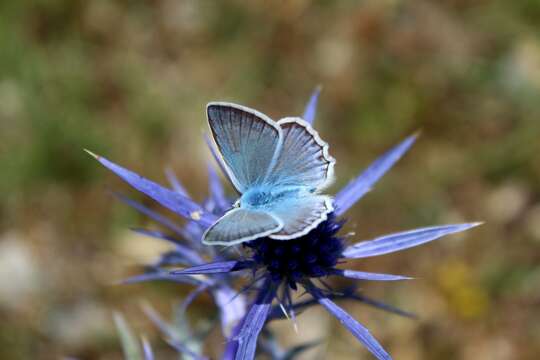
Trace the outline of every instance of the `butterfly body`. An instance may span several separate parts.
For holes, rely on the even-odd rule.
[[[299,118],[285,118],[276,122],[260,112],[238,105],[229,103],[210,103],[207,108],[208,120],[213,137],[223,161],[223,165],[229,178],[241,196],[233,208],[208,229],[203,236],[203,242],[207,244],[232,245],[266,236],[279,240],[288,240],[305,234],[327,218],[327,214],[333,211],[331,197],[317,194],[332,181],[333,168],[335,161],[328,153],[328,146],[308,123]]]
[[[292,197],[293,198],[299,197],[305,190],[301,188],[290,188],[285,187],[276,189],[270,186],[262,186],[257,188],[251,189],[242,195],[240,199],[240,206],[245,208],[262,209],[271,206],[276,203]]]

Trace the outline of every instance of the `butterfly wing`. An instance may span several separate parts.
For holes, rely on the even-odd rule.
[[[282,230],[283,225],[282,221],[268,212],[256,210],[239,208],[235,208],[228,212],[209,228],[206,231],[203,235],[202,242],[208,245],[233,245],[263,237]]]
[[[306,234],[319,225],[319,224],[327,219],[327,214],[333,211],[332,202],[330,196],[308,194],[304,196],[288,198],[274,203],[268,211],[283,222],[283,227],[278,231],[269,235],[271,239],[286,240],[293,239]]]
[[[333,179],[333,169],[335,161],[328,153],[328,144],[321,139],[316,131],[312,128],[310,124],[299,118],[285,118],[277,122],[282,129],[282,145],[274,166],[268,177],[267,183],[277,186],[292,187],[304,187],[311,191],[320,190],[329,184]]]
[[[281,130],[278,124],[264,114],[236,104],[218,102],[208,104],[207,109],[208,122],[215,142],[224,161],[227,172],[236,189],[242,194],[249,188],[262,184],[265,180],[277,157],[281,144]]]

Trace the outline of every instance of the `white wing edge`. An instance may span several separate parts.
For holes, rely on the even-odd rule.
[[[218,101],[216,102],[211,102],[207,103],[206,108],[207,121],[210,131],[212,141],[217,153],[226,171],[228,176],[236,190],[241,194],[246,190],[241,187],[239,182],[230,168],[226,163],[214,137],[214,134],[210,125],[210,121],[208,113],[209,106],[227,106],[249,113],[258,117],[274,128],[278,131],[278,142],[272,160],[265,176],[267,177],[277,161],[278,156],[281,150],[283,139],[282,129],[275,121],[265,114],[254,109],[241,105],[229,102],[222,102]]]
[[[271,239],[280,240],[289,240],[297,238],[303,236],[307,234],[312,230],[316,228],[319,224],[327,220],[328,216],[334,209],[332,202],[332,198],[329,196],[325,196],[325,205],[327,210],[320,219],[317,220],[302,230],[298,232],[288,235],[268,235]]]
[[[276,123],[279,125],[287,123],[296,123],[301,126],[305,128],[313,137],[318,145],[322,147],[323,152],[323,156],[329,163],[326,173],[326,177],[325,182],[320,185],[317,189],[317,191],[323,190],[332,184],[335,180],[334,175],[334,168],[336,161],[329,153],[329,144],[323,140],[315,129],[308,122],[303,119],[299,117],[286,117],[281,119]]]
[[[202,243],[210,246],[217,245],[230,246],[239,244],[244,242],[251,241],[263,237],[271,235],[273,233],[280,231],[284,225],[282,220],[275,216],[270,213],[266,213],[269,215],[278,223],[278,227],[268,231],[253,235],[241,238],[231,242],[222,242],[218,241],[209,243],[204,241],[207,233],[208,233],[221,218],[216,221],[213,225],[206,229],[202,236]],[[231,212],[241,210],[240,208],[236,208],[228,211],[222,217]]]

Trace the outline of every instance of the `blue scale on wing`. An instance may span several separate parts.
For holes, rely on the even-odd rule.
[[[333,172],[333,168],[335,161],[328,153],[328,145],[320,138],[315,130],[306,122],[299,118],[285,118],[278,122],[282,131],[282,143],[280,151],[274,166],[270,173],[266,182],[278,186],[293,186],[306,187],[312,191],[316,190],[320,190],[329,184],[332,180]]]
[[[203,243],[210,245],[232,245],[251,240],[257,237],[267,236],[280,230],[283,226],[282,222],[274,216],[267,212],[240,208],[235,208],[228,212],[214,224],[208,228],[203,236]]]
[[[277,218],[283,220],[283,228],[269,235],[272,238],[278,240],[286,240],[293,239],[306,234],[310,231],[318,226],[322,222],[327,219],[327,214],[333,211],[331,199],[329,196],[321,195],[312,195],[299,196],[294,198],[285,198],[272,204],[272,206],[268,211]]]
[[[299,236],[303,232],[304,234],[326,219],[326,214],[332,210],[332,206],[330,197],[322,195],[317,195],[310,193],[306,193],[305,189],[300,187],[292,188],[276,187],[272,188],[266,187],[260,187],[249,191],[242,195],[240,202],[240,208],[266,212],[281,220],[283,227],[270,234],[270,237],[275,239],[284,240]]]

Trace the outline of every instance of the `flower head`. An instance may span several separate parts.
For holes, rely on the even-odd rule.
[[[281,241],[266,237],[243,243],[240,247],[243,251],[241,256],[217,252],[213,247],[201,245],[201,234],[233,205],[226,196],[215,172],[210,169],[210,197],[201,205],[191,199],[175,178],[170,176],[173,189],[163,187],[99,156],[91,154],[101,163],[119,176],[132,186],[155,200],[162,205],[188,220],[188,224],[183,228],[136,203],[126,199],[123,200],[166,226],[180,237],[188,241],[188,246],[164,234],[145,231],[143,233],[175,242],[177,249],[161,258],[155,266],[156,273],[145,274],[127,281],[154,280],[159,279],[191,283],[198,286],[196,291],[210,290],[223,313],[236,313],[235,322],[230,322],[225,334],[229,340],[222,359],[254,359],[259,337],[267,321],[280,317],[273,303],[277,303],[285,316],[295,319],[295,310],[318,303],[334,316],[378,359],[391,359],[389,355],[365,327],[353,318],[333,301],[338,298],[358,300],[383,309],[402,314],[407,314],[390,306],[367,298],[352,291],[337,293],[330,290],[324,282],[324,278],[334,276],[371,281],[396,281],[412,279],[406,276],[339,269],[335,266],[348,260],[381,255],[399,251],[438,239],[446,235],[470,229],[480,223],[468,223],[429,227],[386,235],[347,246],[339,233],[344,222],[340,217],[369,191],[380,178],[396,163],[415,141],[417,135],[412,135],[384,154],[335,195],[333,202],[334,211],[315,228],[306,234],[291,240]],[[253,281],[247,286],[257,289],[255,298],[250,307],[244,307],[247,300],[243,292],[236,296],[232,286],[236,280],[235,274],[247,271],[253,274]],[[320,90],[316,90],[307,105],[302,119],[311,124],[314,120]],[[313,299],[300,303],[294,303],[290,294],[301,286]],[[186,267],[171,272],[164,270],[163,265],[178,264]],[[231,308],[231,299],[240,299],[242,305]],[[206,275],[205,280],[198,280],[191,275]],[[223,300],[223,296],[227,296],[228,302]]]
[[[297,283],[308,279],[319,278],[331,275],[335,272],[335,267],[342,255],[344,247],[344,239],[336,235],[343,225],[343,221],[337,221],[331,216],[307,234],[298,238],[287,241],[278,241],[268,238],[257,239],[243,245],[251,251],[251,258],[255,266],[267,273],[274,282],[284,282],[293,290],[297,290]]]

